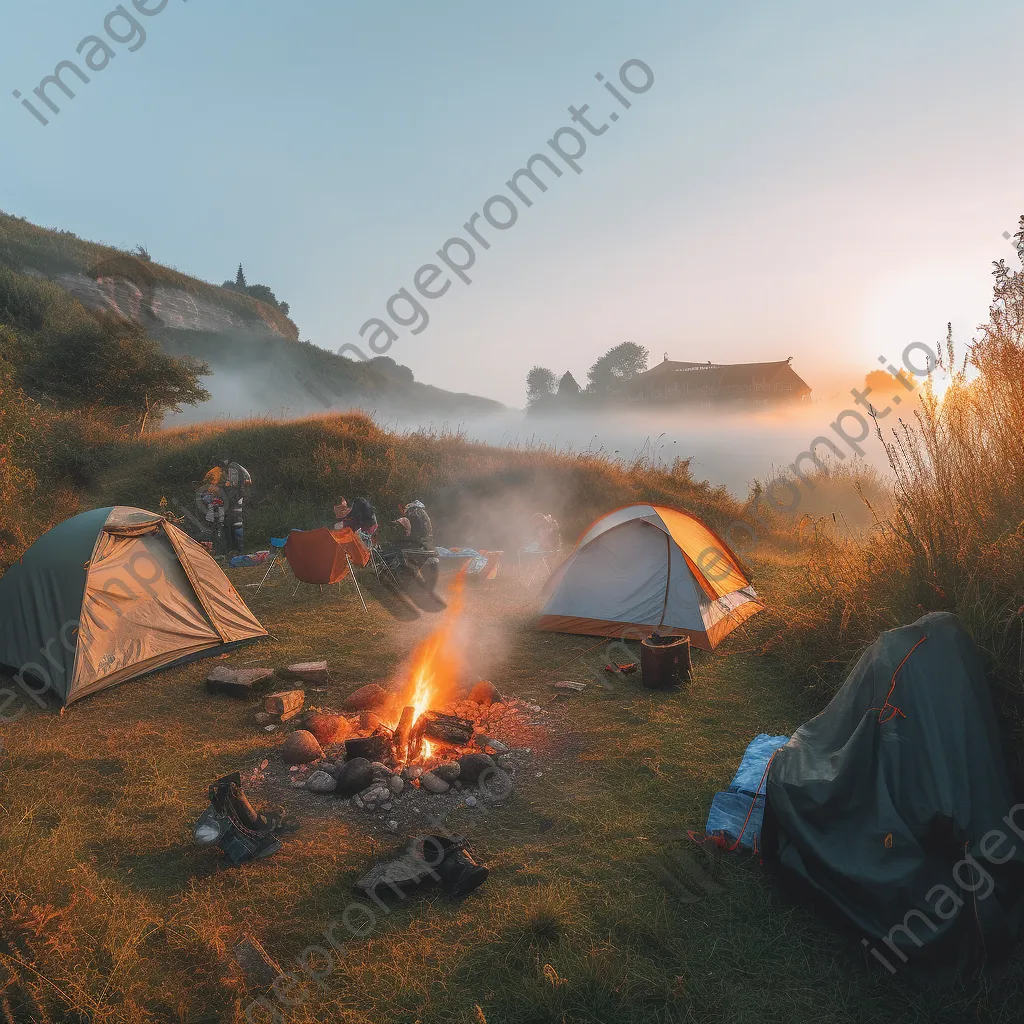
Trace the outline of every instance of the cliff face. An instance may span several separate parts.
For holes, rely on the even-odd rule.
[[[183,415],[190,420],[227,416],[292,415],[359,408],[395,415],[480,416],[505,409],[500,403],[472,395],[453,393],[415,381],[411,370],[384,356],[365,361],[346,359],[299,339],[298,327],[278,308],[228,288],[206,283],[131,253],[82,240],[69,232],[47,230],[0,212],[0,266],[58,285],[88,309],[109,311],[139,324],[173,356],[187,355],[207,363],[213,373],[203,381],[213,397],[203,405],[189,408]]]
[[[79,273],[44,274],[34,268],[22,268],[23,272],[48,279],[68,291],[87,308],[112,312],[146,326],[152,335],[160,337],[167,331],[191,331],[213,334],[244,331],[273,335],[292,341],[298,341],[298,329],[288,329],[268,306],[253,300],[253,315],[245,315],[246,311],[230,308],[209,295],[191,293],[183,288],[147,282],[137,268],[101,271],[97,277]]]
[[[70,292],[87,308],[113,311],[144,325],[154,337],[161,337],[165,331],[198,331],[206,334],[243,331],[298,341],[298,328],[281,311],[247,296],[204,282],[128,252],[85,241],[68,232],[48,230],[0,212],[0,262],[18,272],[49,280]]]

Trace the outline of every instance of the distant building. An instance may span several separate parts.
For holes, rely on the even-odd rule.
[[[669,360],[666,354],[663,361],[626,382],[624,388],[629,403],[653,402],[662,403],[681,403],[703,407],[720,405],[761,406],[805,400],[810,396],[811,388],[792,368],[791,359],[775,362],[741,363],[735,364],[701,363]]]

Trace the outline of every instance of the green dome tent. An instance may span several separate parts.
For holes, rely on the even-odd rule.
[[[212,557],[202,546],[157,514],[131,507],[110,507],[84,512],[56,526],[36,541],[0,581],[0,663],[16,671],[19,679],[41,680],[67,705],[101,689],[189,659],[208,656],[267,635]]]

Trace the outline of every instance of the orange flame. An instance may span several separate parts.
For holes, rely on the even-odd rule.
[[[453,580],[449,592],[449,604],[440,626],[417,646],[411,658],[408,683],[400,705],[414,707],[414,724],[425,711],[443,706],[451,697],[455,686],[462,673],[463,661],[462,653],[455,634],[455,629],[463,609],[464,572],[459,572]],[[431,756],[431,745],[425,740],[421,749],[424,757]]]

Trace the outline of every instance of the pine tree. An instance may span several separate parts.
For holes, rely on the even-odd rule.
[[[243,290],[247,288],[247,284],[243,268],[241,264],[239,264],[235,283],[236,287]]]

